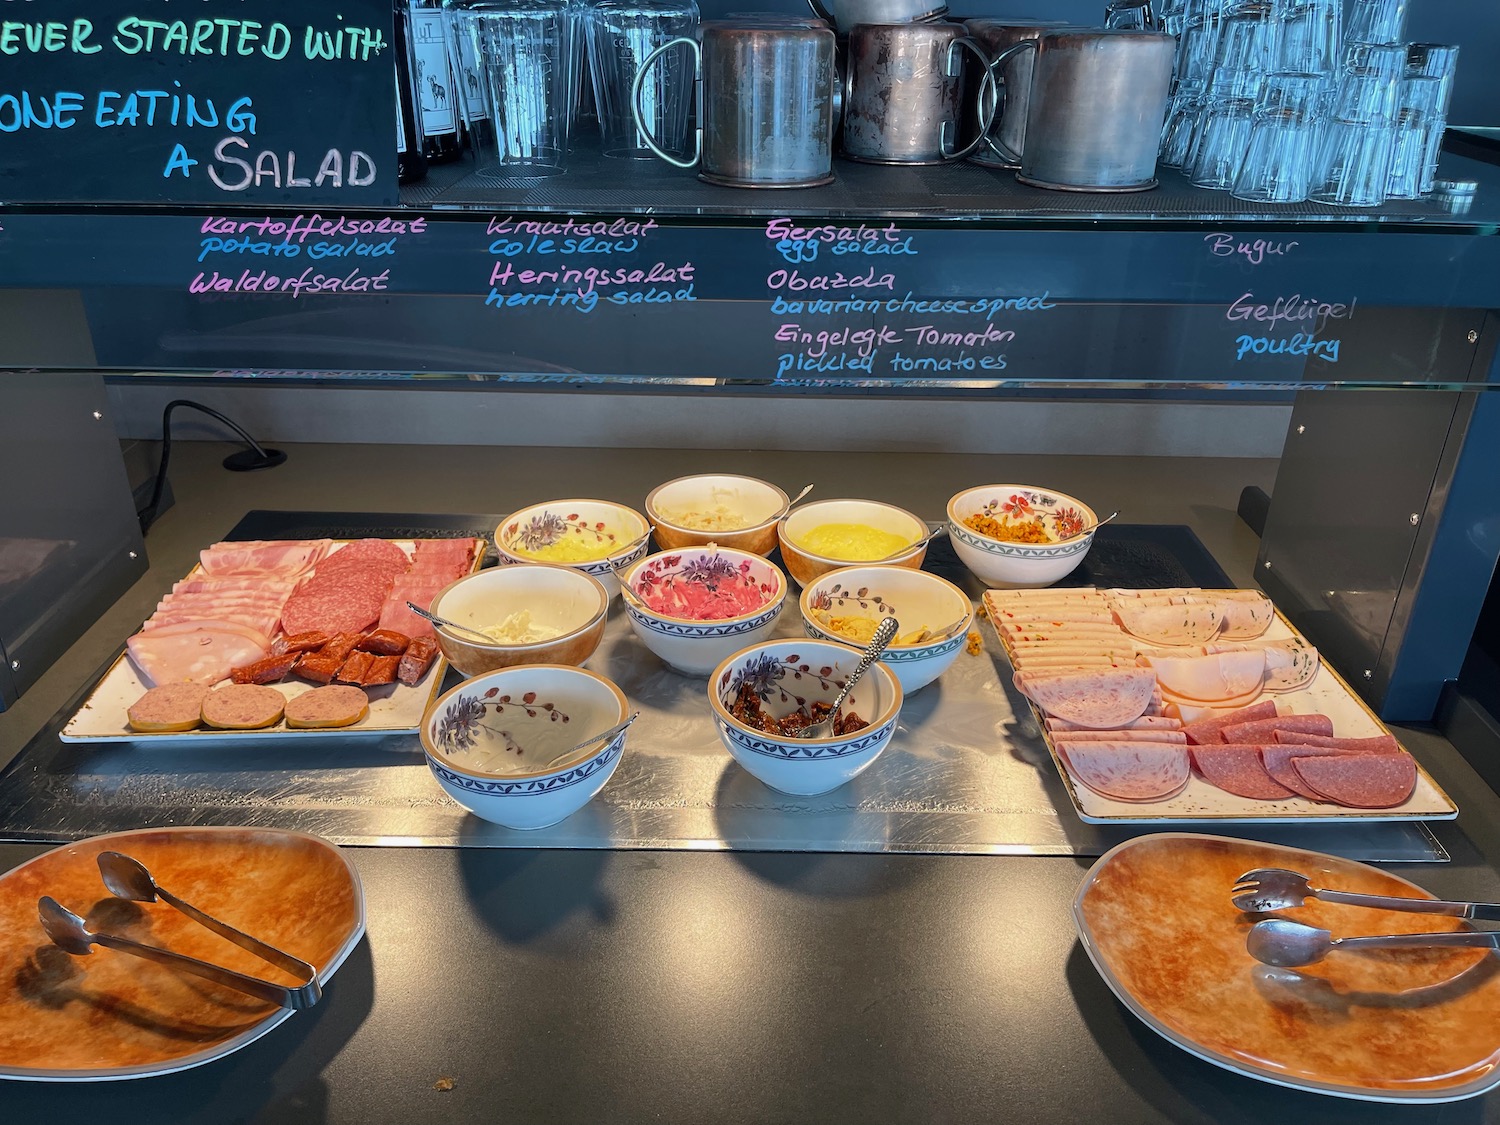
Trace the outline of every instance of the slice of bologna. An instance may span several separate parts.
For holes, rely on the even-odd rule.
[[[1189,722],[1182,728],[1188,736],[1189,743],[1217,743],[1223,741],[1218,732],[1226,725],[1275,717],[1277,713],[1275,702],[1267,700],[1236,710]]]
[[[161,685],[150,689],[128,708],[127,715],[130,727],[135,730],[150,733],[180,732],[194,729],[200,725],[202,703],[209,690],[207,685],[182,682]]]
[[[1330,737],[1333,733],[1332,719],[1323,714],[1285,715],[1284,716],[1231,724],[1221,728],[1220,735],[1225,743],[1260,744],[1281,741],[1277,736],[1277,732],[1294,733],[1300,736],[1313,735]]]
[[[1327,737],[1314,734],[1299,735],[1295,733],[1286,732],[1276,735],[1276,741],[1283,744],[1293,744],[1334,748],[1350,752],[1377,753],[1404,753],[1404,750],[1393,735],[1388,734],[1365,738],[1351,738]]]
[[[1276,781],[1268,772],[1262,761],[1260,746],[1245,744],[1195,745],[1191,751],[1193,762],[1206,781],[1227,792],[1254,800],[1281,800],[1295,796],[1294,791]]]
[[[1103,730],[1072,730],[1055,735],[1058,740],[1069,741],[1098,741],[1171,743],[1186,745],[1186,736],[1179,730],[1125,727]]]
[[[206,725],[220,729],[243,730],[258,729],[270,726],[281,718],[285,707],[285,696],[273,687],[249,684],[228,684],[210,691],[203,699],[201,710],[202,719]]]
[[[1355,752],[1316,757],[1302,756],[1292,758],[1292,765],[1309,788],[1335,803],[1356,808],[1390,808],[1404,803],[1414,791],[1417,774],[1415,762],[1408,753]]]
[[[1185,746],[1177,744],[1134,742],[1123,743],[1075,741],[1058,743],[1059,752],[1070,772],[1077,781],[1103,796],[1124,801],[1157,801],[1173,797],[1185,787],[1191,773],[1188,752]]]
[[[1336,748],[1301,745],[1286,745],[1279,744],[1260,746],[1262,761],[1268,774],[1275,780],[1300,796],[1312,800],[1322,802],[1327,800],[1306,784],[1291,763],[1293,758],[1326,756],[1346,753]]]
[[[1152,703],[1156,684],[1155,676],[1147,669],[1132,668],[1053,674],[1017,672],[1015,678],[1017,688],[1050,715],[1089,729],[1104,729],[1120,727],[1141,717]]]
[[[1124,725],[1122,729],[1156,729],[1176,731],[1181,729],[1182,724],[1178,719],[1162,716],[1143,715],[1142,717]],[[1050,731],[1063,732],[1087,729],[1063,720],[1048,718],[1045,723]]]
[[[368,714],[368,696],[357,686],[331,685],[310,690],[288,701],[284,707],[287,727],[297,729],[345,727],[356,723]]]

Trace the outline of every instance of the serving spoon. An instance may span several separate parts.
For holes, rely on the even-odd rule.
[[[950,531],[949,525],[945,524],[933,530],[923,537],[885,556],[857,565],[873,565],[882,563],[895,558],[905,556],[925,546],[934,540],[948,535]]]
[[[1333,938],[1330,931],[1285,919],[1276,918],[1262,921],[1251,927],[1247,939],[1247,948],[1251,956],[1262,963],[1279,967],[1296,967],[1321,962],[1330,952],[1391,948],[1444,947],[1500,948],[1500,931],[1459,931],[1440,933],[1410,934]]]
[[[1086,536],[1115,519],[1121,512],[1117,510],[1103,519],[1090,526],[1065,537],[1055,540],[1053,544],[1064,543]]]
[[[899,623],[895,617],[886,617],[880,623],[872,640],[863,652],[853,671],[834,700],[826,718],[794,732],[795,737],[805,739],[828,737],[832,733],[839,709],[856,684],[865,673],[879,658],[899,630]]]
[[[1414,913],[1425,913],[1471,919],[1500,920],[1500,904],[1494,904],[1367,894],[1315,888],[1306,876],[1287,869],[1263,868],[1246,872],[1237,879],[1232,890],[1232,904],[1238,909],[1249,912],[1265,912],[1300,907],[1308,897],[1334,903]]]
[[[306,962],[257,939],[202,911],[164,889],[155,880],[148,868],[133,858],[115,851],[103,851],[96,858],[105,887],[115,896],[126,900],[149,903],[161,900],[213,932],[303,981],[315,984],[316,969]]]
[[[769,517],[765,522],[773,522],[778,521],[783,517],[814,488],[814,483],[809,483],[803,487],[799,493]]]
[[[435,625],[474,639],[486,645],[493,645],[497,643],[495,639],[481,632],[434,614],[410,601],[406,601],[406,605],[411,611]]]
[[[579,752],[592,747],[604,740],[610,740],[629,727],[639,716],[641,712],[637,711],[630,714],[626,719],[604,731],[594,735],[575,745],[556,754],[539,768],[545,769],[554,767],[564,762],[571,756]]]
[[[65,908],[49,895],[38,900],[39,920],[50,941],[73,956],[87,956],[96,945],[155,962],[176,970],[205,979],[272,1004],[294,1010],[310,1009],[320,997],[321,989],[316,979],[295,988],[281,986],[178,953],[111,934],[90,931],[83,918]]]

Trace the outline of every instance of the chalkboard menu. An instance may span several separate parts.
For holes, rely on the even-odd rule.
[[[347,206],[390,204],[396,200],[394,89],[391,6],[388,0],[32,0],[0,4],[0,202],[141,202]]]

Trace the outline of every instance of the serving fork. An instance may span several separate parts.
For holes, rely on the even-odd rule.
[[[1468,919],[1500,920],[1500,904],[1471,902],[1366,894],[1313,887],[1306,875],[1286,869],[1263,868],[1246,872],[1237,879],[1231,891],[1231,902],[1239,910],[1256,913],[1299,907],[1309,898],[1332,903],[1413,913],[1432,914]]]

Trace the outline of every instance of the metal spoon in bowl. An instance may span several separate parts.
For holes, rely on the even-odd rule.
[[[1051,545],[1069,542],[1090,534],[1098,528],[1112,521],[1121,513],[1117,509],[1108,516],[1092,525],[1073,534],[1056,540]]]
[[[194,958],[111,934],[90,932],[83,918],[63,907],[51,897],[45,896],[38,900],[38,913],[42,927],[51,941],[66,952],[75,956],[90,955],[95,944],[157,963],[213,982],[275,1005],[295,1010],[310,1008],[320,998],[321,990],[315,979],[297,988],[283,987]]]
[[[1439,947],[1500,948],[1500,931],[1464,931],[1334,938],[1328,930],[1277,918],[1262,921],[1251,927],[1247,939],[1247,951],[1257,960],[1265,964],[1281,967],[1296,967],[1316,963],[1332,952],[1388,948]]]
[[[859,565],[876,565],[898,557],[906,556],[936,539],[947,536],[950,532],[950,528],[945,524],[929,532],[926,536],[913,542],[886,556],[858,564]]]
[[[131,857],[114,851],[103,851],[96,858],[105,887],[116,897],[136,902],[154,902],[159,899],[215,933],[317,989],[315,981],[316,971],[312,965],[253,937],[209,915],[162,888],[143,864]]]
[[[962,626],[969,620],[972,614],[972,610],[963,616],[936,630],[925,628],[914,638],[905,644],[919,644],[932,643],[949,638]]]
[[[495,639],[477,630],[459,624],[434,614],[418,606],[411,601],[407,601],[406,605],[408,609],[437,626],[459,634],[464,635],[486,645],[494,645],[498,643]]]
[[[770,516],[764,522],[775,522],[781,519],[814,488],[814,483],[809,483],[794,497]]]
[[[832,734],[838,711],[856,684],[865,673],[879,658],[899,630],[899,623],[895,617],[886,617],[880,623],[872,640],[863,652],[857,664],[833,702],[827,718],[807,726],[795,732],[794,737],[806,739],[827,737]]]
[[[637,711],[630,714],[626,719],[610,728],[558,753],[538,768],[545,769],[556,767],[578,752],[594,747],[602,741],[610,740],[629,727],[639,716],[641,712]]]

